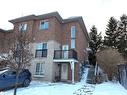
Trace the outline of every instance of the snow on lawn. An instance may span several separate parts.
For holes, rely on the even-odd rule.
[[[35,81],[31,82],[30,86],[25,88],[18,88],[17,95],[73,95],[73,94],[76,90],[81,88],[85,83],[87,75],[88,69],[86,69],[85,72],[84,76],[82,77],[84,77],[82,81],[74,84],[60,83],[53,83],[39,82]],[[13,95],[13,90],[8,90],[10,91],[0,92],[0,95]]]
[[[93,95],[127,95],[127,90],[126,90],[118,83],[107,82],[100,84],[96,85],[95,89],[93,93]]]
[[[41,83],[37,82],[33,81],[35,82],[32,82],[30,86],[26,88],[19,88],[18,90],[18,94],[16,95],[73,95],[73,92],[79,88],[82,86],[80,85],[82,84],[78,83],[74,85],[72,84],[58,83],[45,83],[39,82]],[[0,95],[13,95],[13,90],[11,90],[9,91],[1,92]]]

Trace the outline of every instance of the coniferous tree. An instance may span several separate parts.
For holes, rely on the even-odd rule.
[[[118,26],[117,30],[119,34],[118,40],[117,43],[118,43],[117,46],[119,52],[122,53],[122,54],[126,60],[127,54],[127,17],[124,13],[124,15],[122,15],[118,24]]]
[[[104,38],[104,45],[109,46],[107,47],[112,47],[116,48],[117,44],[116,39],[118,35],[117,30],[116,32],[117,26],[117,20],[113,17],[112,16],[109,20],[109,21],[107,25],[106,32],[105,31],[106,36]]]
[[[89,52],[89,58],[88,56],[90,64],[93,64],[95,67],[96,61],[96,53],[97,51],[100,47],[102,43],[102,40],[101,33],[98,34],[97,32],[97,28],[94,26],[93,25],[90,31],[91,31],[89,34],[90,37],[89,48],[93,51]]]
[[[92,26],[91,30],[90,34],[89,32],[90,38],[89,46],[96,54],[96,51],[100,48],[102,43],[102,40],[101,31],[98,35],[97,30],[98,29],[94,26]]]

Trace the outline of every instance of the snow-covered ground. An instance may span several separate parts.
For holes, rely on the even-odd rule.
[[[30,86],[26,88],[19,88],[18,90],[18,94],[16,95],[73,95],[73,92],[82,86],[81,85],[81,84],[72,85],[72,84],[57,83],[46,83],[32,82]],[[0,95],[13,95],[13,90],[11,90],[9,91],[1,92]]]
[[[107,82],[100,84],[96,85],[95,89],[93,93],[93,95],[127,95],[127,90],[126,90],[118,83]]]
[[[39,82],[35,81],[31,82],[30,86],[25,88],[18,88],[18,92],[17,95],[127,95],[127,90],[126,90],[119,84],[107,82],[108,83],[99,84],[95,86],[96,85],[87,84],[85,83],[88,69],[86,69],[85,72],[83,80],[81,82],[73,84],[61,83],[47,83]],[[7,90],[9,91],[0,92],[0,95],[13,95],[13,90]]]

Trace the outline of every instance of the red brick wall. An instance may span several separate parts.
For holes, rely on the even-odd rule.
[[[74,80],[77,81],[79,80],[79,71],[78,73],[79,68],[79,64],[77,63],[75,63],[75,70],[74,74],[75,72],[74,76]],[[71,67],[69,62],[68,67],[68,80],[71,81],[72,81],[72,72]]]
[[[2,52],[4,47],[4,43],[5,33],[4,33],[0,31],[0,52]]]
[[[70,80],[71,82],[72,78],[72,72],[71,67],[69,62],[68,67],[68,80]]]
[[[62,28],[62,24],[55,18],[54,17],[55,23],[55,40],[60,43],[62,43],[62,34],[63,36]]]
[[[79,79],[79,64],[77,63],[75,63],[75,78],[74,76],[75,81],[78,81]]]
[[[61,36],[62,30],[62,26],[58,20],[54,17],[50,18],[45,20],[49,21],[49,28],[44,30],[41,30],[39,29],[40,23],[41,20],[36,20],[32,21],[34,20],[28,21],[27,20],[28,28],[28,30],[27,28],[28,32],[29,32],[33,33],[35,38],[35,42],[46,41],[51,40],[55,40],[60,43],[61,43]],[[17,23],[14,24],[15,28],[14,26],[14,30],[16,33],[19,29],[19,27],[20,23],[23,23],[21,22]]]
[[[41,20],[39,20],[35,21],[35,25],[33,33],[34,31],[35,34],[35,41],[39,42],[40,41],[44,41],[53,40],[55,36],[54,35],[54,29],[55,31],[54,27],[55,29],[54,19],[51,18],[46,20],[50,21],[49,22],[49,28],[45,30],[41,30],[39,29],[40,23]]]
[[[78,53],[78,59],[81,64],[86,58],[87,60],[87,56],[85,52],[85,51],[88,46],[88,42],[84,33],[84,32],[88,32],[87,31],[83,31],[78,23],[78,31],[76,37],[77,35],[76,40],[76,49]]]
[[[71,48],[71,26],[76,26],[77,31],[76,34],[76,38],[75,42],[76,40],[75,45],[76,45],[75,48],[76,46],[75,50],[76,50],[78,54],[78,58],[79,62],[80,63],[84,61],[86,56],[85,54],[85,50],[88,45],[88,42],[84,33],[82,33],[87,31],[83,31],[81,28],[79,23],[77,22],[72,22],[70,23],[64,24],[63,27],[62,40],[62,44],[69,44],[69,48]]]

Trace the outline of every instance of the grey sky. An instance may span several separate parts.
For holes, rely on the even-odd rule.
[[[5,29],[9,29],[13,28],[13,26],[12,24],[8,22],[8,20],[23,16],[33,14],[37,15],[51,12],[56,11],[58,11],[63,18],[67,18],[73,16],[82,16],[84,19],[88,32],[92,25],[96,25],[96,26],[98,29],[98,31],[102,31],[104,34],[105,27],[109,18],[112,16],[113,16],[118,19],[123,13],[126,14],[127,14],[127,0],[1,0],[0,5],[0,10],[1,14],[0,15],[0,28]]]

